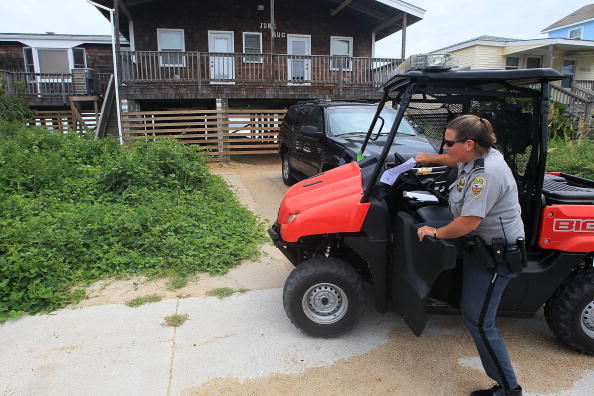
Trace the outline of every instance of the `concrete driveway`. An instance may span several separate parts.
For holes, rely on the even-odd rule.
[[[430,316],[426,331],[418,339],[395,314],[379,314],[370,306],[354,331],[338,339],[318,339],[305,336],[290,324],[282,308],[282,285],[291,268],[283,256],[268,246],[260,262],[246,262],[222,277],[201,276],[186,288],[176,292],[165,292],[160,282],[119,281],[94,287],[95,296],[78,306],[58,311],[53,314],[22,318],[0,326],[0,395],[286,395],[316,394],[347,395],[463,395],[479,387],[490,386],[492,382],[483,372],[473,344],[459,316]],[[594,358],[574,352],[558,343],[539,312],[533,320],[500,318],[497,325],[504,335],[521,384],[529,395],[594,395]],[[243,203],[268,222],[273,220],[285,188],[280,177],[280,164],[276,158],[261,158],[246,162],[212,166],[213,170],[232,184]],[[122,302],[148,291],[165,293],[165,301],[130,309]],[[222,299],[204,296],[205,291],[218,286],[245,287],[251,291]],[[163,318],[174,313],[188,314],[188,320],[180,328],[162,327]]]

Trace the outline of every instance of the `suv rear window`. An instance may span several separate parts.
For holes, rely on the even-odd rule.
[[[338,136],[345,134],[363,133],[367,133],[376,111],[376,107],[368,106],[338,106],[327,109],[329,130],[333,135]],[[393,108],[385,108],[381,113],[374,129],[374,133],[381,129],[381,134],[388,134],[395,120],[397,113]],[[398,129],[398,133],[410,135],[416,135],[415,131],[407,121],[403,119]],[[382,126],[382,118],[384,122]]]
[[[311,113],[312,109],[310,106],[306,106],[299,109],[295,125],[294,127],[297,128],[308,124],[306,124],[309,114]]]
[[[284,120],[285,124],[289,127],[293,126],[296,120],[299,108],[297,107],[291,107],[286,114]]]

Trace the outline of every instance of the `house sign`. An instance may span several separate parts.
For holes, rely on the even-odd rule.
[[[284,32],[277,32],[276,29],[276,25],[273,33],[273,37],[278,38],[286,38],[286,33]],[[271,23],[267,22],[261,22],[259,28],[261,29],[265,29],[267,30],[272,28]]]

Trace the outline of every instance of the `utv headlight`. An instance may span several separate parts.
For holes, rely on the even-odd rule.
[[[296,214],[290,214],[287,219],[287,223],[291,223],[298,215],[298,213],[294,213]]]

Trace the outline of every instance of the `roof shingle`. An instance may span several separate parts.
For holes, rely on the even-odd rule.
[[[594,18],[594,4],[590,4],[583,7],[575,11],[542,30],[541,33],[561,27],[571,25],[576,23]]]

